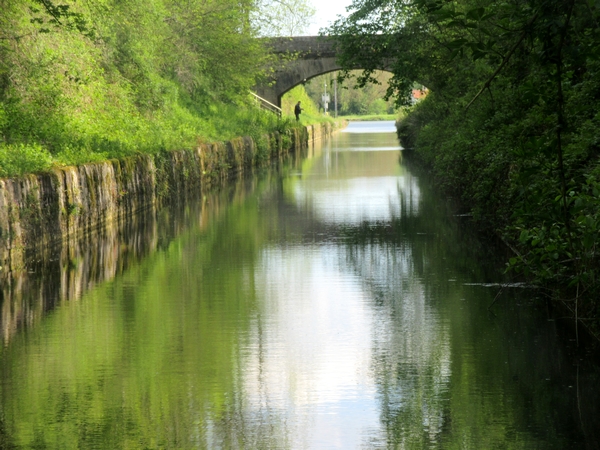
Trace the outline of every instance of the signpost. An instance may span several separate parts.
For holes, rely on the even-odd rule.
[[[324,111],[324,114],[327,115],[328,108],[328,104],[330,100],[330,97],[328,93],[327,92],[327,84],[328,83],[324,82],[324,93],[322,96],[322,103]]]

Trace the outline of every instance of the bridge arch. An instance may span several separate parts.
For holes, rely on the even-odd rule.
[[[335,71],[340,70],[341,66],[333,61],[333,62],[321,60],[313,62],[310,64],[304,64],[294,70],[290,70],[285,72],[278,77],[275,86],[277,90],[278,100],[280,103],[282,97],[290,90],[299,85],[315,77]],[[278,102],[277,106],[281,106]]]
[[[337,61],[337,48],[335,40],[322,36],[303,36],[299,37],[282,37],[265,39],[266,45],[279,61],[272,76],[261,84],[255,87],[256,94],[277,106],[281,108],[281,99],[283,95],[294,87],[317,76],[343,69]],[[393,61],[389,60],[386,65],[392,66]],[[387,67],[379,70],[390,71]],[[430,83],[423,82],[426,87]],[[362,67],[355,67],[356,70]]]
[[[302,37],[275,38],[268,39],[267,44],[273,54],[277,56],[280,62],[271,78],[255,88],[256,94],[281,108],[281,99],[283,95],[294,87],[317,76],[342,69],[337,60],[334,44],[323,37],[317,36],[304,36]]]

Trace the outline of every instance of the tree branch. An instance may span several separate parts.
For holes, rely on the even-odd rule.
[[[465,113],[475,101],[490,85],[495,78],[500,72],[509,60],[518,47],[526,37],[528,29],[533,23],[537,18],[538,14],[536,13],[530,20],[526,25],[524,30],[517,42],[513,46],[505,57],[500,65],[486,82],[479,92],[475,96],[467,105],[465,108]]]

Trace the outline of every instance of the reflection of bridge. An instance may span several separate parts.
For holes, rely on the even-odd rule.
[[[271,48],[271,52],[277,56],[280,62],[271,79],[263,85],[256,87],[256,93],[263,98],[280,107],[282,95],[294,87],[316,76],[340,69],[341,67],[337,62],[334,42],[324,37],[314,36],[275,38],[268,39],[267,45]]]

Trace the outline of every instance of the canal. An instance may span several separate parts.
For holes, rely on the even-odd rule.
[[[600,374],[594,353],[579,345],[568,321],[555,316],[533,290],[502,277],[502,250],[478,239],[448,199],[433,190],[427,175],[411,168],[396,139],[392,122],[358,122],[299,157],[281,162],[277,168],[242,180],[197,201],[142,216],[127,230],[103,232],[61,259],[30,265],[27,277],[3,279],[0,421],[0,448],[19,449],[534,449],[598,448],[598,389]]]

